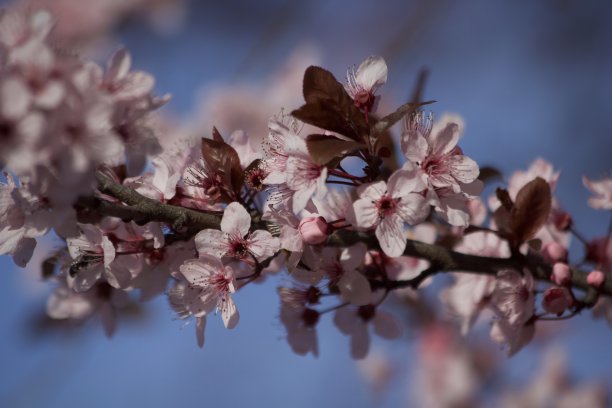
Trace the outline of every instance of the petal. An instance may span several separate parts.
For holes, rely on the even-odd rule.
[[[355,75],[356,82],[368,91],[372,91],[386,83],[387,79],[388,69],[385,60],[379,56],[370,56],[359,65]]]
[[[230,295],[228,295],[223,303],[222,301],[222,306],[221,310],[222,318],[224,325],[227,329],[232,329],[238,324],[239,320],[239,313]]]
[[[206,315],[201,317],[197,317],[196,320],[196,333],[197,343],[200,348],[202,348],[204,344],[205,340]]]
[[[208,254],[220,259],[228,250],[227,234],[218,230],[206,229],[199,232],[194,239],[197,250],[199,254]]]
[[[397,257],[402,255],[406,245],[406,237],[404,231],[402,219],[397,215],[393,215],[384,218],[376,229],[375,234],[384,253],[390,257]]]
[[[352,271],[356,269],[361,266],[364,260],[365,255],[367,251],[367,247],[365,243],[360,242],[350,247],[343,250],[340,255],[340,261],[344,270],[347,271]]]
[[[122,100],[137,99],[147,96],[153,89],[155,82],[154,78],[150,74],[140,71],[136,71],[128,74],[124,79],[120,87],[112,94],[117,98]]]
[[[304,244],[299,230],[288,225],[284,225],[281,227],[280,238],[280,242],[282,248],[292,252],[300,252],[303,250]]]
[[[359,272],[356,271],[351,273],[345,273],[338,283],[338,287],[341,293],[342,299],[356,305],[361,306],[369,304],[371,301],[372,293],[369,281]]]
[[[78,292],[84,292],[90,289],[100,278],[102,274],[104,269],[101,265],[93,265],[87,268],[83,268],[79,269],[74,280],[74,290]]]
[[[356,226],[363,228],[368,228],[372,227],[377,224],[379,220],[378,211],[374,203],[370,198],[362,198],[357,200],[353,203],[354,217],[356,222]]]
[[[459,125],[455,123],[449,122],[439,132],[433,133],[437,129],[432,130],[433,140],[430,140],[430,144],[431,154],[434,156],[441,156],[450,152],[457,145],[460,134],[459,129]]]
[[[292,209],[294,213],[297,213],[305,208],[308,202],[313,195],[317,187],[314,183],[306,187],[294,192],[293,198]]]
[[[22,238],[18,243],[12,253],[13,259],[16,265],[20,267],[25,267],[31,258],[36,245],[36,240],[32,238]]]
[[[244,207],[239,202],[232,202],[225,209],[221,222],[221,229],[222,231],[231,235],[239,235],[241,238],[248,234],[251,224],[251,217]]]
[[[20,80],[15,78],[7,78],[0,85],[0,101],[1,105],[0,113],[3,117],[12,121],[16,121],[25,115],[31,103],[31,94],[24,83]]]
[[[412,193],[402,197],[401,198],[397,205],[397,216],[404,221],[412,225],[420,223],[429,215],[430,207],[425,198],[419,194]]]
[[[406,158],[410,161],[415,163],[419,163],[423,162],[428,152],[429,146],[427,141],[421,133],[417,131],[406,131],[402,136],[402,149]]]
[[[360,323],[357,330],[352,334],[351,339],[351,355],[353,359],[362,359],[366,357],[368,353],[370,344],[370,337],[365,323]]]
[[[389,178],[387,188],[388,194],[395,198],[406,196],[410,193],[414,192],[418,184],[417,172],[416,169],[412,171],[402,170],[395,171]]]
[[[263,230],[255,230],[249,237],[249,251],[251,251],[258,261],[262,261],[271,257],[280,249],[280,242],[278,238],[272,236],[270,232]]]
[[[365,184],[357,188],[357,192],[360,198],[367,198],[372,201],[376,201],[382,197],[386,193],[387,189],[387,184],[383,181],[379,181],[373,183]]]
[[[345,307],[339,309],[335,312],[334,319],[334,323],[342,333],[349,335],[353,333],[357,330],[357,325],[362,324],[359,320],[359,318],[354,310]]]
[[[377,310],[375,316],[372,321],[374,328],[374,332],[378,335],[384,338],[389,339],[395,339],[401,336],[402,331],[400,326],[395,318],[391,315],[383,311]]]
[[[479,172],[479,168],[476,162],[470,158],[466,156],[462,155],[453,155],[447,158],[447,163],[450,169],[451,174],[454,178],[463,183],[470,183],[477,179]]]
[[[191,285],[202,286],[205,279],[216,273],[221,269],[221,265],[220,261],[214,258],[211,259],[202,257],[202,258],[187,260],[180,267],[180,272]]]
[[[131,57],[128,51],[124,48],[119,48],[111,57],[108,63],[107,68],[106,76],[107,80],[115,81],[123,79],[128,73],[130,69],[131,65]]]

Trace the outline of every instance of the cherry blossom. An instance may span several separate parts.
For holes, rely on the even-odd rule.
[[[612,209],[612,177],[605,178],[598,181],[593,181],[584,175],[583,180],[584,186],[595,195],[589,198],[588,202],[591,207],[595,209],[608,210]]]
[[[463,154],[457,144],[463,128],[462,119],[446,116],[433,125],[429,124],[430,118],[423,119],[422,114],[417,116],[408,124],[408,128],[402,137],[402,149],[408,160],[417,165],[419,177],[426,186],[433,189],[440,188],[448,188],[455,193],[467,192],[465,186],[476,181],[479,174],[478,165],[471,159]]]
[[[339,329],[343,333],[351,337],[350,345],[351,355],[354,359],[363,359],[367,355],[370,345],[370,339],[367,326],[371,323],[375,333],[380,336],[387,339],[395,339],[401,336],[401,328],[393,317],[389,314],[383,311],[379,310],[372,304],[360,306],[356,309],[350,308],[342,308],[336,311],[334,318],[334,323]]]
[[[184,284],[179,283],[176,287],[169,292],[170,303],[182,319],[191,315],[202,317],[216,310],[221,312],[222,319],[226,328],[231,329],[235,327],[239,320],[239,314],[231,296],[236,290],[236,284],[234,270],[229,266],[225,266],[216,258],[206,254],[201,254],[199,258],[185,261],[180,267],[180,278],[184,280]]]
[[[221,230],[206,229],[198,233],[195,238],[197,251],[202,254],[206,253],[219,258],[226,257],[248,262],[256,261],[260,262],[274,255],[280,247],[279,239],[274,237],[266,230],[256,230],[250,233],[251,223],[251,217],[243,206],[236,202],[232,202],[225,208],[221,222]]]
[[[356,106],[369,112],[375,111],[376,98],[375,93],[378,88],[386,83],[387,79],[387,66],[385,60],[379,56],[370,56],[363,61],[355,71],[354,67],[349,68],[346,75],[346,81],[345,88],[347,92],[355,102]]]
[[[354,202],[353,206],[356,225],[363,228],[376,228],[375,234],[385,254],[391,257],[399,257],[403,252],[406,245],[406,236],[404,232],[403,223],[416,224],[423,220],[428,214],[428,208],[423,197],[414,192],[418,183],[414,171],[398,170],[390,176],[388,183],[381,181],[361,186],[358,190],[359,199]]]

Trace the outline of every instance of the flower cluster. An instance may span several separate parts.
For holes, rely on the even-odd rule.
[[[384,116],[376,108],[389,71],[383,57],[373,56],[348,71],[346,83],[339,83],[331,72],[316,66],[307,67],[303,81],[304,104],[287,115],[284,111],[268,120],[268,132],[253,137],[239,128],[225,138],[217,128],[200,141],[177,132],[165,132],[153,112],[169,99],[153,96],[154,77],[132,68],[130,54],[123,48],[113,54],[105,69],[52,46],[49,38],[54,23],[50,13],[13,10],[0,14],[0,161],[7,172],[0,189],[0,254],[10,254],[19,267],[28,264],[38,239],[53,229],[65,244],[44,261],[45,277],[57,285],[46,306],[51,318],[82,320],[99,313],[108,336],[114,333],[117,310],[138,292],[142,301],[164,294],[179,318],[195,320],[198,345],[203,346],[206,318],[218,312],[226,329],[236,327],[240,316],[234,298],[241,289],[281,270],[288,274],[279,290],[280,316],[289,346],[297,353],[318,355],[317,325],[323,316],[333,313],[333,323],[348,340],[352,357],[362,359],[369,353],[371,332],[386,339],[400,338],[403,330],[386,300],[396,295],[418,310],[427,306],[420,292],[438,272],[453,271],[453,281],[439,297],[463,335],[473,329],[481,313],[492,314],[490,337],[513,354],[532,341],[539,321],[569,318],[589,307],[612,322],[612,244],[609,235],[589,240],[580,235],[554,194],[560,173],[540,158],[526,171],[517,172],[485,203],[480,197],[488,175],[458,145],[465,125],[460,117],[446,114],[437,119],[423,108],[430,102],[413,101]],[[599,211],[612,209],[612,180],[593,181],[584,177],[585,186],[595,194],[588,203]],[[592,265],[588,274],[572,265],[568,247],[573,233],[586,245],[583,263]],[[425,351],[426,367],[459,366],[460,361],[440,363],[435,349]],[[473,385],[468,380],[457,392],[466,404]],[[403,133],[394,141],[389,128],[404,119]],[[399,165],[389,159],[395,142],[405,162]],[[454,346],[441,341],[440,349],[445,353]],[[432,330],[433,340],[443,335]]]

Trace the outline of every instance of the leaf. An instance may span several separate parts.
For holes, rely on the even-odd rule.
[[[217,128],[214,125],[213,127],[212,135],[214,141],[223,142],[224,142],[224,140]]]
[[[338,82],[330,72],[320,67],[311,66],[305,70],[303,82],[303,93],[306,104],[292,112],[293,116],[306,123],[341,134],[356,141],[362,141],[364,136],[368,134],[369,128],[365,120],[364,114],[355,105],[354,101],[347,93],[342,84]]]
[[[355,150],[366,147],[365,144],[359,142],[343,140],[331,135],[315,134],[311,134],[306,139],[306,144],[310,155],[315,163],[321,165],[326,165],[335,158],[342,157]]]
[[[539,177],[526,184],[518,193],[514,205],[511,211],[511,221],[510,226],[517,245],[532,238],[535,234],[547,221],[550,213],[552,202],[551,190],[549,184],[543,179]]]
[[[511,211],[514,206],[514,204],[510,196],[508,191],[505,189],[497,188],[496,191],[496,196],[501,203],[504,208],[508,211]]]
[[[226,201],[232,199],[230,192],[238,195],[243,183],[243,172],[240,163],[239,157],[235,149],[222,140],[217,140],[202,138],[202,143],[201,147],[202,157],[208,170],[213,171],[220,176],[225,191]],[[215,133],[213,130],[213,137],[215,137]],[[217,135],[220,136],[217,130]]]

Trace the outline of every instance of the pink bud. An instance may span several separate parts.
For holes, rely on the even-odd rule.
[[[556,262],[565,262],[567,258],[567,249],[559,243],[555,242],[550,242],[543,247],[541,252],[543,256],[546,261],[552,264]]]
[[[602,287],[601,286],[605,281],[605,275],[602,271],[596,270],[591,271],[587,276],[587,283],[592,286],[596,288]]]
[[[332,231],[332,229],[323,217],[319,216],[320,217],[307,217],[300,221],[298,229],[304,241],[309,244],[314,245],[320,244],[324,242]]]
[[[547,289],[544,293],[542,301],[542,305],[545,311],[552,314],[560,315],[567,309],[573,305],[574,301],[571,292],[567,288],[563,287],[552,287]]]
[[[571,270],[567,264],[560,262],[556,262],[553,267],[553,271],[550,277],[551,281],[560,286],[566,286],[570,284],[571,280],[571,274],[572,276]]]

